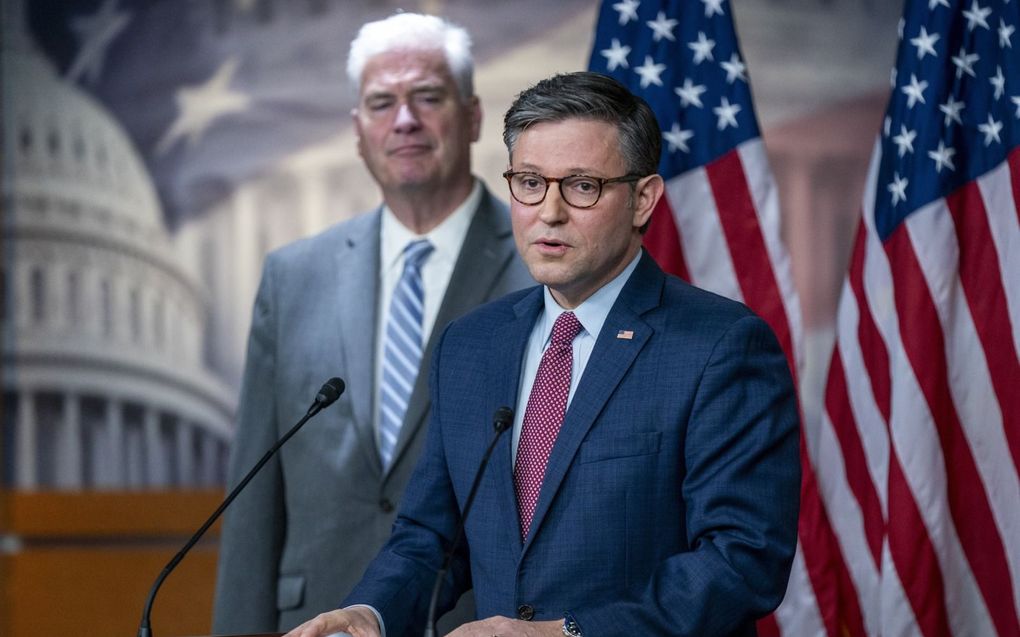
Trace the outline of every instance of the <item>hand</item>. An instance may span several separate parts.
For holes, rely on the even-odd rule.
[[[500,616],[496,616],[462,625],[446,637],[562,637],[563,620],[541,621],[523,621]]]
[[[376,618],[372,611],[364,607],[353,607],[323,613],[288,632],[284,637],[324,637],[339,632],[346,632],[355,637],[380,637],[380,628]]]

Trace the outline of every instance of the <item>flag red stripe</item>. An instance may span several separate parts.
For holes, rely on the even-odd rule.
[[[900,464],[895,448],[890,448],[888,502],[889,518],[887,527],[888,533],[889,549],[906,596],[910,603],[918,626],[925,637],[947,637],[951,636],[945,601],[944,582],[936,554],[919,509]]]
[[[818,604],[818,608],[829,637],[842,637],[846,635],[866,635],[857,594],[835,535],[820,497],[816,477],[808,456],[805,437],[801,435],[800,454],[802,470],[801,502],[799,525],[799,537],[805,564]]]
[[[665,194],[660,199],[653,211],[649,226],[643,238],[644,245],[658,264],[663,270],[687,281],[691,281],[689,272],[683,253],[680,231],[675,223],[672,208]]]
[[[871,476],[856,421],[850,405],[842,359],[838,346],[833,351],[826,388],[825,406],[841,449],[848,484],[860,507],[863,519],[865,536],[876,568],[880,570],[882,545],[884,533],[884,518],[878,493]]]
[[[775,333],[781,346],[786,353],[791,371],[796,372],[791,330],[782,300],[782,296],[763,237],[747,180],[738,152],[734,149],[707,165],[705,169],[717,208],[721,226],[729,246],[739,246],[730,255],[745,304],[764,319]]]
[[[969,182],[946,199],[955,226],[959,247],[959,276],[985,355],[991,380],[1002,414],[1006,439],[1013,459],[1014,467],[1020,467],[1020,427],[1009,423],[1020,423],[1020,393],[1015,386],[1020,379],[1020,366],[1010,336],[1012,330],[996,250],[981,192],[976,182]]]
[[[769,614],[756,622],[758,637],[780,637],[781,633],[779,626],[773,614]]]
[[[884,243],[891,269],[896,275],[893,287],[900,333],[904,348],[931,412],[944,456],[949,506],[960,541],[996,628],[1003,635],[1020,635],[1020,624],[1013,607],[1013,589],[1002,539],[999,533],[974,459],[964,433],[950,392],[944,340],[934,302],[930,296],[925,278],[911,244],[906,224],[902,224]],[[900,571],[901,577],[917,577],[918,573]]]
[[[852,253],[848,279],[859,309],[858,330],[858,340],[876,404],[887,426],[890,419],[891,407],[891,389],[890,366],[888,350],[877,326],[874,321],[869,302],[864,289],[864,263],[868,233],[866,225],[860,222]]]

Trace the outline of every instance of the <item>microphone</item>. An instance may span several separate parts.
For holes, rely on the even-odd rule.
[[[435,617],[439,594],[443,580],[451,564],[454,553],[458,547],[464,532],[466,521],[482,477],[494,448],[502,433],[512,426],[514,418],[513,409],[502,405],[495,412],[493,418],[493,425],[495,434],[480,463],[466,501],[456,533],[445,555],[442,566],[437,573],[429,604],[426,628],[424,633],[424,637],[436,637]]]
[[[153,637],[150,624],[150,616],[155,597],[163,582],[188,552],[199,540],[256,474],[281,447],[311,418],[336,401],[345,390],[345,384],[342,379],[335,377],[329,379],[320,389],[305,415],[269,449],[183,547],[169,562],[163,569],[150,590],[144,607],[137,637]]]

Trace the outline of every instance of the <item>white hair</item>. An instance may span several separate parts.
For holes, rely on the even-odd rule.
[[[376,55],[397,50],[429,51],[437,50],[442,52],[463,99],[473,97],[473,65],[470,36],[465,29],[436,16],[401,12],[384,19],[364,24],[351,44],[347,64],[347,75],[353,87],[360,88],[363,70],[368,61]]]

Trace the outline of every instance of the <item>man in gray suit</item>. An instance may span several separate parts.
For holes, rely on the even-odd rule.
[[[470,146],[480,135],[481,109],[473,90],[469,35],[462,29],[435,17],[404,13],[364,25],[349,50],[348,73],[360,95],[353,114],[359,152],[384,196],[380,208],[271,253],[266,260],[254,308],[230,472],[234,484],[285,431],[302,416],[323,380],[342,376],[348,388],[338,403],[305,427],[249,485],[229,510],[223,528],[214,615],[214,633],[286,630],[335,606],[348,594],[389,535],[397,505],[420,451],[428,407],[427,374],[417,373],[447,323],[478,304],[533,283],[515,253],[507,210],[470,172]]]

